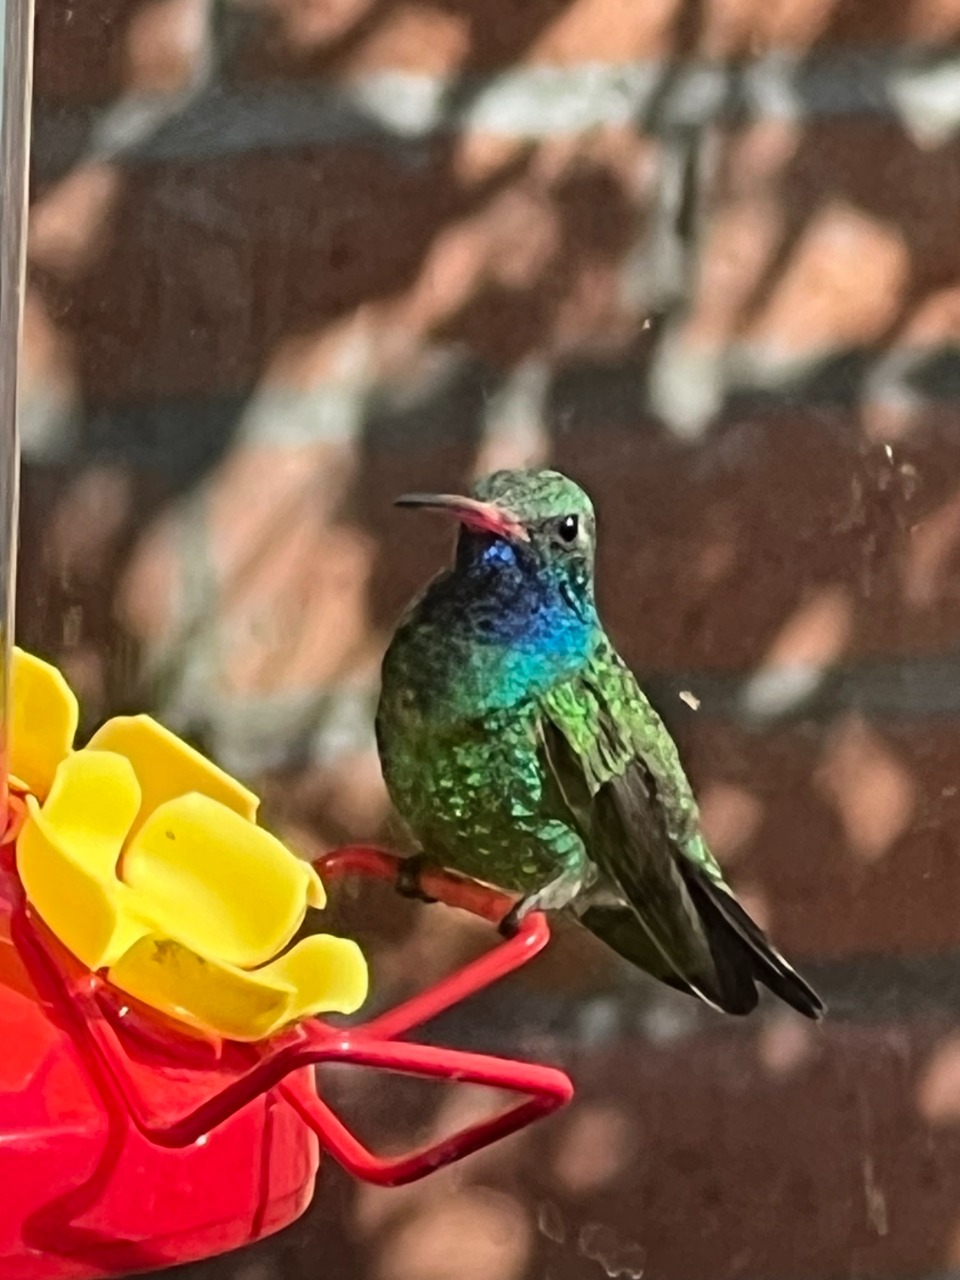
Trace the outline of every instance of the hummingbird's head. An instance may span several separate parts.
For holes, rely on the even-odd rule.
[[[478,569],[541,589],[554,587],[561,599],[583,619],[593,616],[593,569],[596,525],[593,507],[589,497],[577,484],[559,472],[546,470],[501,470],[476,482],[470,495],[438,494],[408,494],[396,500],[398,506],[439,511],[457,519],[461,526],[457,557],[458,567],[469,571]]]

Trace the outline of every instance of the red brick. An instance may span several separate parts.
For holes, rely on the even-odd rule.
[[[379,1280],[440,1280],[453,1257],[458,1256],[457,1273],[465,1280],[508,1280],[522,1272],[530,1257],[535,1239],[534,1225],[513,1198],[482,1187],[466,1188],[447,1196],[442,1203],[432,1206],[429,1231],[425,1232],[423,1221],[415,1218],[395,1229],[390,1249],[385,1251],[376,1272]]]
[[[45,193],[33,212],[30,252],[51,313],[76,351],[81,380],[94,396],[111,401],[232,389],[255,380],[283,344],[331,344],[331,332],[348,334],[357,309],[365,306],[375,345],[391,332],[405,334],[408,345],[430,336],[465,343],[493,365],[510,366],[534,352],[622,346],[637,335],[644,316],[625,312],[617,275],[642,225],[655,151],[614,129],[579,139],[546,142],[528,154],[474,141],[433,144],[427,168],[410,171],[361,146],[136,169],[119,175],[107,165],[81,169]],[[956,146],[920,154],[891,128],[860,122],[817,127],[798,134],[781,125],[762,125],[729,142],[711,206],[712,222],[685,339],[696,350],[738,340],[789,361],[870,344],[956,342],[960,326],[952,279],[960,273],[949,202],[938,199],[957,163]],[[872,430],[886,430],[875,410]],[[272,191],[286,192],[279,210]]]
[[[256,380],[286,344],[335,348],[363,307],[373,343],[387,357],[392,335],[404,334],[403,366],[426,338],[464,342],[494,366],[511,366],[533,353],[621,347],[640,339],[645,315],[625,311],[618,275],[640,232],[655,173],[655,148],[617,129],[578,139],[554,140],[526,152],[480,139],[432,144],[425,168],[409,169],[364,146],[321,149],[116,171],[99,165],[78,170],[43,195],[33,213],[30,253],[49,308],[76,354],[80,380],[95,398],[112,401],[236,389]],[[958,161],[957,145],[920,153],[892,128],[860,121],[817,126],[798,133],[780,124],[761,125],[729,140],[711,203],[710,227],[684,340],[707,355],[729,341],[743,342],[789,363],[850,347],[954,343],[960,333],[956,294],[960,267],[949,203],[941,198]],[[891,427],[883,405],[866,409],[873,434],[905,431],[914,413],[898,411]]]
[[[150,0],[137,8],[131,20],[126,42],[125,88],[140,93],[176,93],[186,88],[196,76],[207,38],[206,25],[210,8],[200,0]]]
[[[44,192],[31,208],[28,232],[28,254],[32,266],[63,282],[83,281],[97,267],[99,260],[112,252],[113,213],[122,201],[124,178],[119,165],[106,162],[92,162],[75,168],[54,187]]]
[[[617,273],[635,233],[639,193],[633,171],[649,147],[619,130],[601,131],[579,141],[558,140],[521,155],[506,152],[499,167],[483,169],[476,146],[462,149],[455,139],[425,148],[423,166],[410,166],[377,149],[357,146],[254,155],[193,164],[142,166],[124,171],[118,188],[111,170],[78,171],[45,193],[34,211],[32,246],[37,286],[75,354],[79,379],[92,399],[112,403],[243,388],[258,380],[282,344],[305,340],[328,344],[330,329],[348,331],[359,308],[372,309],[372,322],[420,341],[428,335],[472,344],[479,356],[507,365],[539,347],[622,340],[624,324]]]
[[[707,827],[719,832],[718,855],[729,864],[733,884],[759,893],[770,930],[787,953],[819,959],[877,954],[933,954],[954,951],[960,943],[960,863],[956,833],[960,828],[960,732],[950,720],[908,719],[888,723],[849,712],[820,727],[802,723],[757,734],[705,720],[679,722],[680,742],[688,769],[699,793],[707,798]],[[734,788],[747,796],[756,813],[748,829],[740,833],[730,857],[712,797],[719,788]]]
[[[349,464],[349,451],[329,446],[315,446],[309,449],[254,449],[236,452],[212,479],[208,504],[209,555],[217,583],[222,688],[236,696],[317,690],[355,680],[358,669],[366,676],[374,675],[373,639],[367,617],[367,590],[375,547],[363,532],[337,520]]]
[[[524,1152],[496,1170],[494,1185],[511,1187],[535,1217],[546,1199],[554,1205],[566,1239],[561,1245],[541,1244],[540,1265],[561,1280],[579,1280],[585,1273],[582,1230],[590,1223],[604,1227],[614,1261],[631,1246],[640,1246],[647,1274],[671,1280],[692,1276],[830,1276],[852,1271],[864,1277],[910,1277],[943,1271],[956,1262],[958,1136],[955,1122],[923,1114],[923,1097],[950,1041],[939,1026],[856,1026],[828,1022],[821,1033],[785,1022],[763,1030],[700,1035],[663,1050],[645,1042],[619,1043],[605,1054],[577,1055],[578,1099],[571,1111],[527,1136]],[[615,1111],[628,1159],[615,1163],[604,1182],[584,1192],[562,1180],[567,1142],[579,1137],[588,1163],[604,1132],[592,1119],[601,1106]],[[954,1066],[945,1092],[956,1096],[960,1083]]]
[[[907,6],[888,0],[868,6],[849,0],[813,0],[809,4],[761,3],[757,0],[710,0],[693,14],[678,0],[634,4],[627,0],[539,0],[519,6],[506,0],[472,0],[468,3],[413,3],[384,7],[362,0],[340,0],[336,3],[302,4],[295,0],[274,0],[263,5],[268,29],[253,31],[237,72],[242,77],[306,76],[332,72],[348,76],[387,68],[423,73],[494,72],[516,64],[572,65],[588,62],[619,63],[649,58],[754,56],[784,49],[802,51],[850,46],[883,47],[908,42],[927,44],[955,43],[960,35],[960,18],[949,0]]]
[[[114,210],[109,248],[79,280],[47,275],[43,282],[52,312],[74,341],[83,379],[93,397],[110,402],[235,389],[255,382],[276,344],[288,334],[330,326],[364,302],[407,288],[416,276],[420,257],[439,223],[452,211],[437,198],[436,181],[385,162],[380,152],[360,149],[248,157],[205,163],[140,168],[128,171]],[[44,203],[56,202],[61,190],[47,192]],[[276,191],[285,193],[278,207]]]
[[[122,81],[124,31],[132,6],[129,0],[109,0],[97,5],[63,5],[54,0],[42,0],[36,7],[35,42],[35,91],[38,96],[51,100],[97,103],[108,100],[118,92]]]
[[[386,69],[442,74],[497,72],[516,64],[574,65],[587,62],[619,63],[652,58],[758,56],[770,51],[886,47],[903,44],[954,45],[960,36],[960,21],[951,0],[932,0],[907,6],[886,0],[867,6],[854,0],[813,0],[806,4],[763,4],[756,0],[709,0],[698,16],[689,16],[680,0],[660,0],[639,6],[627,0],[539,0],[519,6],[504,0],[479,0],[382,6],[366,0],[302,3],[298,0],[261,0],[262,22],[254,21],[233,73],[238,79],[293,78],[323,74],[350,76]],[[37,7],[36,93],[44,100],[81,104],[104,102],[123,92],[177,92],[191,80],[202,52],[204,7],[199,0],[154,0],[146,5],[117,0],[68,7],[41,0]]]
[[[760,662],[952,652],[960,625],[960,586],[954,525],[946,514],[957,500],[960,454],[953,408],[928,413],[924,431],[887,451],[861,438],[856,419],[835,411],[798,409],[745,413],[720,428],[698,452],[646,427],[638,414],[635,424],[615,427],[566,409],[567,428],[555,439],[552,460],[582,481],[595,498],[601,516],[599,590],[612,630],[633,662],[645,670],[748,670]]]
[[[664,46],[668,41],[672,5],[664,2],[635,7],[622,0],[538,0],[522,7],[503,3],[455,5],[407,4],[379,13],[375,6],[351,3],[324,7],[312,12],[294,4],[275,4],[273,21],[266,37],[253,41],[240,68],[240,75],[312,74],[321,69],[352,75],[389,68],[422,73],[493,72],[517,62],[575,63],[594,60],[618,62]]]
[[[752,56],[783,49],[810,51],[819,48],[889,46],[907,42],[932,45],[955,44],[960,33],[960,21],[950,0],[932,0],[908,6],[885,0],[866,7],[855,0],[812,0],[807,5],[762,4],[755,0],[710,0],[699,19],[687,16],[680,0],[637,5],[625,0],[540,0],[520,6],[502,0],[473,0],[467,5],[449,2],[379,6],[368,0],[335,0],[331,3],[302,3],[298,0],[261,0],[263,23],[254,22],[233,74],[240,78],[284,78],[333,73],[349,76],[387,68],[425,73],[494,72],[522,63],[569,65],[594,61],[617,63],[647,58]],[[177,92],[193,77],[202,48],[204,7],[199,0],[155,0],[145,5],[126,0],[101,0],[95,5],[62,6],[51,0],[40,0],[37,7],[36,92],[43,100],[80,104],[103,103],[123,92]]]
[[[176,92],[184,88],[193,76],[202,45],[204,5],[201,0],[148,0],[147,4],[126,0],[98,0],[93,4],[62,4],[55,0],[40,0],[36,8],[35,94],[44,101],[83,105],[105,102],[126,91],[146,93]]]
[[[57,394],[68,400],[74,391],[73,366],[69,345],[53,323],[36,290],[28,288],[25,296],[21,371],[24,398],[27,402],[34,393],[46,396]]]
[[[114,597],[113,611],[116,619],[143,648],[146,654],[156,654],[165,648],[175,646],[178,632],[183,623],[181,594],[184,571],[178,512],[172,510],[161,513],[150,525],[142,524],[136,544],[130,551],[116,582],[109,585]]]
[[[196,556],[210,567],[208,614],[202,624],[206,635],[213,635],[219,661],[214,680],[221,696],[238,698],[307,693],[334,685],[375,679],[376,639],[367,620],[367,591],[374,548],[368,536],[338,517],[353,470],[350,446],[317,444],[303,447],[247,447],[234,450],[206,482],[202,544],[185,540],[178,517],[168,514],[148,529],[131,555],[118,588],[118,613],[132,633],[156,652],[178,647],[183,628],[192,635],[192,622],[181,615],[180,584],[194,567],[186,562]]]
[[[733,53],[754,55],[786,48],[813,52],[846,47],[886,47],[914,43],[924,45],[954,44],[960,36],[960,17],[950,0],[925,0],[921,3],[904,5],[891,0],[865,5],[856,0],[816,0],[800,6],[784,0],[767,5],[760,0],[717,0],[709,7],[702,46],[714,56]]]
[[[80,681],[82,723],[88,730],[117,709],[130,710],[131,691],[136,689],[142,702],[139,662],[141,635],[129,632],[116,615],[117,598],[132,546],[170,497],[168,486],[156,473],[98,467],[60,469],[28,462],[24,465],[20,521],[20,550],[17,580],[17,643],[63,664]],[[97,508],[98,497],[111,505],[109,511]],[[162,576],[151,583],[163,587]]]
[[[816,123],[803,127],[768,121],[727,138],[714,191],[695,301],[687,330],[689,341],[705,345],[733,340],[752,343],[786,360],[874,343],[956,343],[960,330],[956,292],[960,261],[949,200],[942,193],[953,189],[959,154],[954,143],[921,151],[893,125],[877,121],[851,120]]]

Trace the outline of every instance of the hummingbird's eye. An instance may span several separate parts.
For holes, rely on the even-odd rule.
[[[569,515],[560,519],[557,525],[557,534],[560,540],[567,544],[572,544],[577,540],[579,533],[579,520],[577,516],[573,515]]]

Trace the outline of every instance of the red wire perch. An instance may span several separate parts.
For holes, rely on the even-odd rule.
[[[566,1074],[554,1068],[462,1051],[397,1041],[396,1037],[428,1021],[532,960],[548,943],[551,931],[544,913],[530,913],[515,936],[391,1010],[351,1030],[339,1060],[379,1066],[387,1070],[452,1081],[477,1084],[529,1095],[526,1101],[485,1118],[428,1147],[391,1160],[374,1155],[353,1136],[312,1089],[304,1089],[302,1077],[283,1084],[280,1091],[317,1133],[341,1164],[365,1180],[391,1186],[411,1182],[444,1165],[457,1160],[565,1105],[573,1097],[573,1086]],[[512,898],[498,890],[444,871],[426,871],[420,880],[424,889],[446,905],[463,909],[494,923],[512,906]],[[369,847],[345,847],[316,862],[321,878],[334,879],[353,874],[394,882],[400,865],[398,857]]]
[[[551,934],[543,913],[530,913],[515,936],[425,990],[367,1022],[343,1029],[312,1018],[257,1045],[224,1042],[213,1047],[161,1022],[153,1011],[136,1007],[101,978],[83,969],[46,930],[23,912],[18,946],[30,955],[35,972],[72,1007],[74,1031],[89,1044],[111,1079],[109,1105],[121,1105],[144,1135],[159,1146],[182,1147],[196,1141],[268,1089],[275,1088],[344,1167],[366,1181],[382,1185],[410,1183],[513,1132],[567,1104],[574,1093],[568,1075],[554,1068],[397,1039],[528,962],[545,947]],[[521,1101],[432,1144],[396,1157],[379,1156],[362,1143],[316,1092],[312,1072],[302,1069],[328,1062],[347,1063],[432,1079],[481,1085],[526,1095]],[[493,922],[501,918],[512,900],[499,891],[445,872],[426,872],[422,883],[433,897]],[[401,861],[396,856],[368,847],[346,847],[319,860],[315,866],[326,881],[351,875],[394,881]]]

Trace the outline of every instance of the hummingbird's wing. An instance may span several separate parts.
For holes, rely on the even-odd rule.
[[[672,740],[627,667],[606,642],[577,676],[548,692],[541,700],[541,731],[544,759],[558,792],[584,837],[591,857],[620,899],[587,906],[580,916],[583,922],[622,954],[671,985],[695,994],[710,1004],[731,1013],[747,1013],[757,1004],[757,980],[805,1015],[818,1018],[824,1007],[812,989],[796,974],[734,898],[699,831],[697,807]]]

